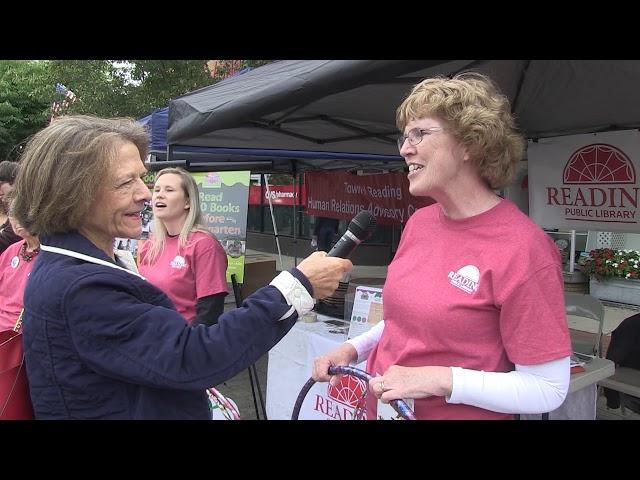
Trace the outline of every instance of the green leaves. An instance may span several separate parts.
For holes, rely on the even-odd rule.
[[[0,62],[0,160],[13,160],[17,158],[20,145],[24,144],[29,137],[47,124],[49,112],[49,99],[46,72],[46,62],[30,61],[15,61],[5,60]]]
[[[206,60],[50,60],[46,61],[0,61],[0,160],[16,158],[19,147],[32,135],[47,125],[51,115],[51,106],[54,100],[62,100],[63,96],[55,91],[56,82],[63,84],[76,95],[75,101],[60,114],[86,114],[104,117],[125,117],[140,118],[159,108],[165,107],[170,100],[219,81],[223,76],[212,77]],[[272,60],[217,60],[220,74],[239,71],[247,66],[258,67]]]

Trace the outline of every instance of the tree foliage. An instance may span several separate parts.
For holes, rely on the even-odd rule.
[[[131,88],[131,100],[137,110],[136,116],[143,116],[155,109],[167,106],[169,100],[214,83],[207,69],[205,60],[183,60],[177,61],[173,60],[135,60],[130,62],[132,66],[130,73],[132,81],[140,84]]]
[[[55,89],[48,83],[46,62],[30,61],[16,61],[2,60],[0,64],[0,160],[15,160],[19,152],[19,147],[25,143],[28,138],[46,125],[49,117],[50,99]]]
[[[247,67],[253,68],[272,62],[270,60],[50,60],[46,61],[0,61],[0,159],[4,159],[31,135],[46,125],[51,114],[51,103],[61,95],[56,93],[56,84],[60,83],[75,94],[75,100],[61,114],[86,114],[104,117],[125,117],[140,118],[159,108],[165,107],[170,100],[214,83]],[[215,69],[211,71],[209,65],[214,65]]]
[[[126,116],[130,115],[132,105],[128,105],[127,98],[127,87],[117,74],[117,69],[111,62],[103,60],[55,60],[49,62],[49,75],[51,84],[61,83],[76,94],[76,100],[66,113],[87,114],[105,117]]]
[[[272,60],[211,60],[206,63],[212,77],[217,81],[224,79],[237,73],[248,67],[255,68],[266,64],[272,62]]]
[[[80,61],[60,60],[51,62],[51,71],[55,81],[62,83],[69,88],[77,95],[77,99],[70,109],[70,113],[83,113],[106,117],[125,116],[139,118],[167,105],[170,100],[214,83],[240,68],[260,66],[271,61],[265,60],[217,61],[221,67],[214,78],[205,60],[118,60]]]
[[[213,79],[208,75],[205,60],[132,60],[128,61],[86,60],[79,61],[71,60],[58,60],[50,62],[51,73],[56,82],[62,83],[76,94],[78,100],[69,108],[69,113],[81,113],[107,117],[128,117],[139,118],[158,108],[164,107],[171,99],[212,83]]]

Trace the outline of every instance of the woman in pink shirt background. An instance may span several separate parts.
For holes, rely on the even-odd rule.
[[[138,260],[140,273],[150,282],[165,292],[188,323],[192,325],[202,324],[214,325],[224,310],[224,299],[228,292],[226,277],[227,261],[226,253],[215,236],[202,225],[201,213],[197,185],[193,177],[185,170],[178,168],[167,168],[158,172],[152,196],[152,203],[154,218],[151,238],[141,246]]]
[[[40,249],[40,244],[37,236],[33,235],[23,228],[15,218],[9,215],[9,221],[14,232],[24,239],[10,245],[0,256],[0,331],[13,329],[23,308],[23,296],[28,277],[32,269]]]
[[[508,99],[502,95],[488,78],[475,73],[463,73],[450,78],[430,78],[418,83],[396,111],[396,123],[401,133],[397,145],[408,166],[409,191],[412,195],[432,197],[437,203],[417,210],[408,220],[382,290],[384,319],[369,331],[314,360],[313,379],[335,383],[339,380],[328,375],[328,366],[355,363],[368,359],[367,370],[376,376],[368,384],[373,395],[367,396],[367,418],[375,419],[388,401],[401,398],[414,400],[414,411],[418,419],[513,419],[515,415],[551,412],[562,404],[569,388],[571,347],[565,313],[560,253],[549,237],[511,202],[495,193],[509,184],[524,153],[524,142],[515,125]]]

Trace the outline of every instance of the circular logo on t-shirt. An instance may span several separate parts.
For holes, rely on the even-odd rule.
[[[479,269],[473,265],[465,265],[456,272],[451,271],[448,275],[451,284],[468,293],[474,293],[478,287],[480,276]]]
[[[18,267],[19,263],[19,258],[18,256],[14,256],[11,261],[11,265],[14,269]]]
[[[177,255],[170,263],[171,267],[178,269],[186,268],[187,266],[185,258],[179,255]]]

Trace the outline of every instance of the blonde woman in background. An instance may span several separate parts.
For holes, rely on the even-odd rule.
[[[150,239],[144,243],[139,252],[139,271],[146,279],[166,293],[189,324],[194,325],[203,324],[208,326],[216,323],[224,308],[224,299],[228,292],[226,279],[227,259],[226,253],[215,236],[203,227],[197,185],[193,177],[185,170],[178,168],[168,168],[160,171],[156,177],[152,197],[154,223]]]

